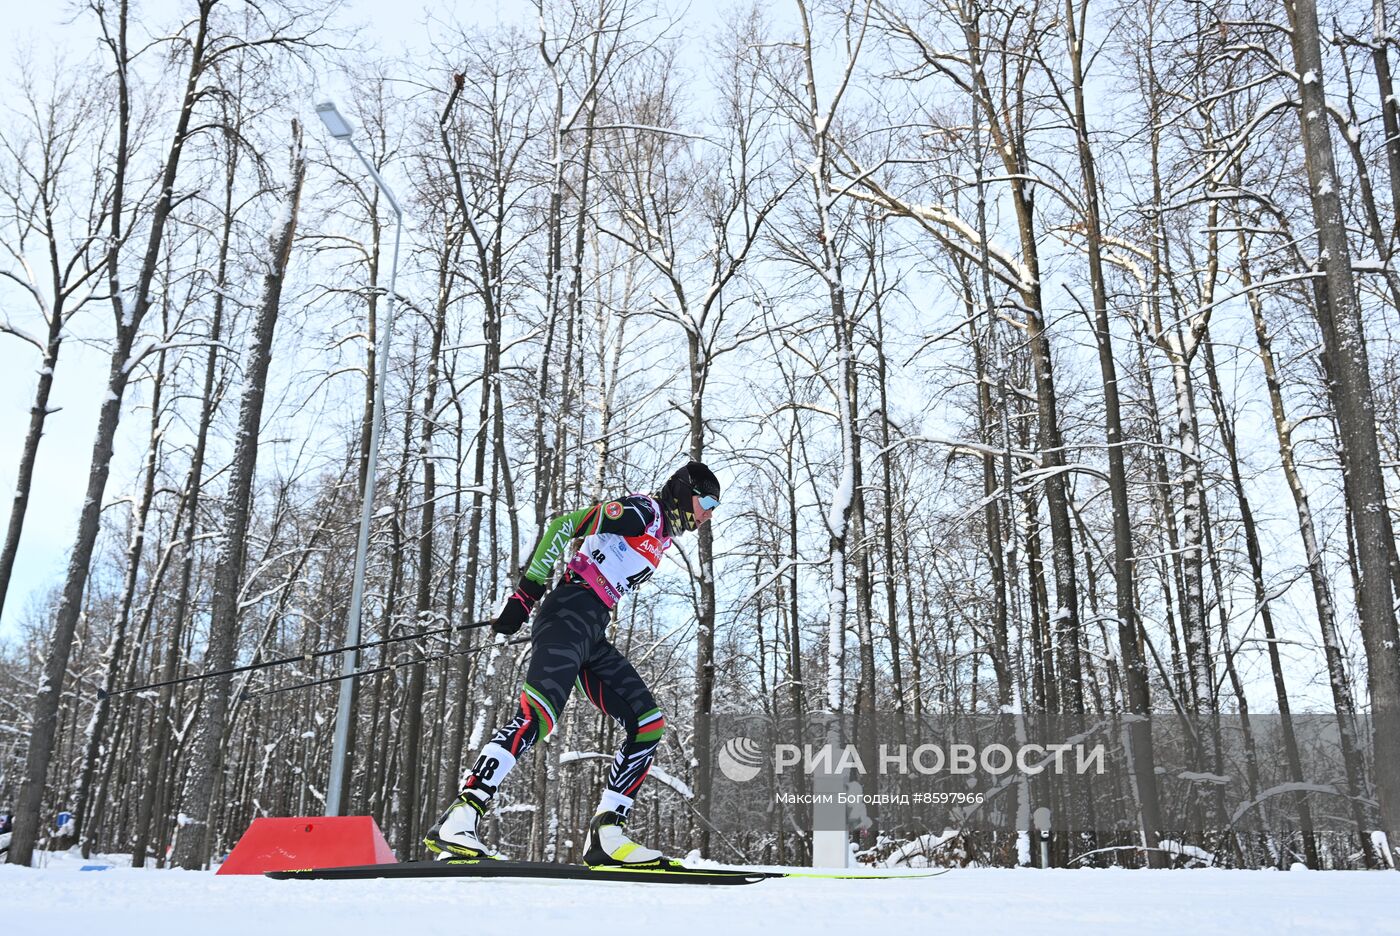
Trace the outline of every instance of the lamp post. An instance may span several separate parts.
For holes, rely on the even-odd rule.
[[[376,480],[377,461],[388,369],[388,353],[395,317],[396,279],[402,223],[402,211],[396,199],[379,174],[354,141],[352,127],[331,101],[316,104],[316,111],[332,136],[349,144],[393,209],[396,219],[396,227],[385,323],[380,334],[376,351],[379,365],[375,383],[368,457],[347,627],[347,645],[354,646],[360,642],[362,607],[366,560]],[[352,703],[353,680],[349,678],[357,668],[358,650],[351,650],[344,653],[335,728],[330,776],[325,803],[325,815],[339,816],[346,786],[349,758],[348,742]]]

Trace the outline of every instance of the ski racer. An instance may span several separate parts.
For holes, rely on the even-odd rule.
[[[588,831],[584,862],[592,866],[663,867],[671,860],[631,839],[624,826],[665,730],[665,718],[651,692],[629,661],[607,639],[606,630],[616,603],[651,577],[673,539],[706,523],[719,505],[721,486],[705,464],[693,460],[672,474],[656,494],[634,494],[557,516],[548,525],[523,576],[492,623],[493,631],[509,636],[519,630],[539,603],[531,634],[531,654],[517,714],[497,730],[476,759],[460,793],[424,838],[425,847],[440,859],[501,857],[478,838],[478,825],[504,781],[535,743],[552,732],[574,686],[626,731]],[[557,588],[548,589],[554,567],[572,541],[582,539]]]

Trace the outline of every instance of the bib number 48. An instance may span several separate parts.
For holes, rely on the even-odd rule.
[[[648,566],[632,574],[627,577],[627,590],[632,590],[650,579],[654,573],[654,567]],[[601,566],[606,562],[607,556],[601,549],[593,549],[589,554],[595,564]]]

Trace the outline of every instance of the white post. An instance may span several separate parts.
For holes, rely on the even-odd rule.
[[[1034,811],[1033,823],[1038,830],[1038,837],[1040,842],[1041,868],[1046,869],[1050,868],[1051,812],[1047,807],[1041,807]]]
[[[812,810],[813,829],[812,866],[820,868],[844,868],[849,865],[850,851],[847,827],[847,810],[840,798],[846,791],[845,773],[834,768],[839,761],[842,741],[840,714],[829,712],[816,717],[826,717],[826,733],[830,756],[826,763],[830,765],[829,769],[820,769],[812,776],[812,788],[814,799]]]

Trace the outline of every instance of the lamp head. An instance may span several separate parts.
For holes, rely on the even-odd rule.
[[[348,140],[352,135],[352,127],[340,113],[334,103],[328,101],[316,104],[316,111],[332,136],[339,140]]]

